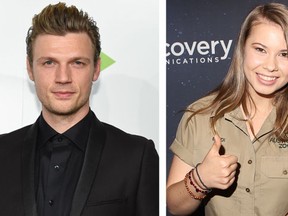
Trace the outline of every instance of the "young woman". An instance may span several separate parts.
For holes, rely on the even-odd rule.
[[[188,107],[179,125],[176,137],[170,148],[175,153],[172,163],[167,183],[167,205],[170,212],[175,215],[185,215],[193,213],[203,201],[206,216],[271,215],[276,216],[285,215],[288,211],[288,88],[287,84],[288,80],[288,8],[284,5],[277,3],[270,3],[257,7],[249,13],[242,25],[230,68],[226,76],[220,86],[205,97],[195,102]]]

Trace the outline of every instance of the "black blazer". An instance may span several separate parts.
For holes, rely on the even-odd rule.
[[[110,125],[101,122],[94,116],[95,118],[90,129],[90,133],[82,169],[72,203],[71,216],[159,216],[159,167],[158,156],[152,141],[139,136],[128,134]],[[37,137],[37,122],[8,134],[0,135],[0,216],[37,216],[36,209],[34,186],[34,166],[35,148]]]

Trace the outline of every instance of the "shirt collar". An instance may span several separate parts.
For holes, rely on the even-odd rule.
[[[70,128],[62,134],[64,136],[70,140],[79,148],[83,151],[85,151],[86,146],[89,134],[90,127],[93,116],[91,109],[86,116],[76,124]],[[39,118],[38,125],[39,129],[38,144],[37,144],[39,149],[40,148],[44,146],[47,142],[50,139],[59,133],[54,130],[44,119],[42,113]]]
[[[244,117],[242,110],[240,106],[237,107],[237,108],[228,113],[224,114],[225,119],[230,121],[232,122],[244,131],[248,130],[247,129],[246,123],[247,122],[243,121]],[[265,120],[258,134],[260,136],[263,134],[269,133],[272,129],[273,130],[275,119],[276,121],[276,109],[274,106],[272,110]]]
[[[244,116],[242,110],[240,106],[238,106],[238,107],[230,112],[229,112],[224,115],[226,119],[232,120],[233,119],[238,119],[243,120],[244,118]],[[272,110],[270,113],[267,118],[270,122],[274,123],[276,119],[276,109],[274,106]],[[210,117],[212,117],[216,114],[214,113],[212,113],[214,114]]]

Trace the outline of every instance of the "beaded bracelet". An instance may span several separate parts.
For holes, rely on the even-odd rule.
[[[207,196],[205,195],[201,196],[197,196],[193,194],[193,193],[189,188],[187,182],[187,181],[189,177],[189,173],[188,172],[185,176],[184,181],[185,187],[187,191],[192,198],[197,200],[201,200],[205,198]]]
[[[212,191],[212,189],[207,187],[202,180],[199,174],[198,169],[197,169],[200,164],[201,163],[198,163],[195,168],[196,172],[197,175],[199,180],[204,187],[208,192],[208,193]]]
[[[189,175],[190,184],[195,188],[196,192],[200,192],[204,194],[208,194],[210,192],[207,190],[202,190],[196,186],[195,180],[193,172],[195,168],[191,169],[191,170],[188,175]],[[194,183],[193,181],[194,179]]]

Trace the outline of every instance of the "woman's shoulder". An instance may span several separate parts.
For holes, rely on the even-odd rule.
[[[205,96],[201,98],[190,104],[187,108],[187,110],[192,111],[193,111],[207,107],[212,103],[215,98],[215,95],[207,95],[209,96]]]

